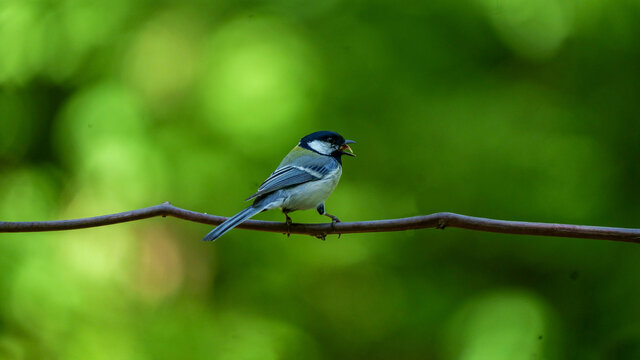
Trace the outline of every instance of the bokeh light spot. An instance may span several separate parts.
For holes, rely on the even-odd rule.
[[[47,172],[36,168],[32,169],[21,169],[3,173],[0,179],[0,218],[5,221],[49,220],[53,215],[56,204],[56,189],[50,176]]]
[[[58,121],[57,135],[58,139],[57,145],[64,159],[74,166],[83,166],[88,154],[99,152],[101,147],[112,141],[123,142],[134,142],[143,137],[147,128],[147,119],[140,107],[138,99],[127,89],[115,83],[102,83],[79,93],[70,100]]]
[[[499,291],[470,301],[453,319],[451,331],[451,347],[454,354],[453,358],[464,360],[528,360],[538,358],[544,358],[544,343],[539,337],[548,337],[547,315],[543,305],[534,295],[513,291]]]
[[[21,83],[25,81],[40,67],[43,56],[43,35],[39,21],[39,14],[36,2],[24,1],[2,1],[0,5],[0,43],[2,47],[0,54],[0,84],[7,81]]]
[[[235,136],[270,134],[273,128],[285,128],[299,118],[310,112],[314,105],[311,94],[318,79],[315,58],[310,48],[302,38],[299,31],[288,26],[275,18],[253,18],[235,20],[221,27],[212,37],[205,63],[206,68],[202,80],[202,103],[207,118],[215,130],[222,130]]]
[[[568,35],[571,29],[570,16],[566,7],[559,0],[541,0],[537,1],[515,0],[480,0],[488,17],[499,35],[512,50],[522,56],[535,60],[546,59],[554,55]]]
[[[128,81],[144,95],[145,99],[151,102],[154,107],[162,107],[181,97],[191,84],[195,76],[195,69],[199,60],[200,40],[202,33],[193,14],[184,14],[174,11],[168,11],[155,18],[143,27],[134,39],[133,43],[124,64],[124,72]]]

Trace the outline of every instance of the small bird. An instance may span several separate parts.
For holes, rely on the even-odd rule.
[[[337,217],[325,212],[325,201],[336,187],[341,176],[342,170],[342,155],[355,156],[349,145],[356,142],[351,140],[345,140],[343,136],[331,131],[318,131],[303,137],[282,161],[275,171],[261,184],[256,193],[245,200],[255,199],[253,204],[222,223],[204,237],[202,241],[213,241],[240,224],[260,212],[273,209],[280,208],[286,217],[286,222],[289,227],[292,221],[288,213],[298,210],[304,210],[316,208],[319,214],[330,217],[333,222],[341,222]]]

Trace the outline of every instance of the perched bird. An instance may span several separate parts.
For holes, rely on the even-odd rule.
[[[241,211],[218,226],[204,237],[202,241],[213,241],[240,224],[260,212],[273,209],[280,208],[286,217],[287,226],[291,224],[291,219],[287,214],[293,211],[316,208],[319,214],[330,217],[333,222],[340,222],[337,217],[325,212],[325,201],[335,188],[340,178],[342,171],[341,155],[355,156],[349,145],[355,141],[346,140],[336,132],[328,131],[318,131],[303,137],[282,161],[275,171],[261,184],[256,193],[245,200],[255,199],[252,205]]]

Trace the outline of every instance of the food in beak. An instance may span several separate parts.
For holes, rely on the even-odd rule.
[[[345,155],[351,156],[355,157],[356,156],[353,152],[353,151],[347,143],[346,143],[341,146],[340,147],[340,151]],[[349,142],[353,143],[355,142],[351,141]]]

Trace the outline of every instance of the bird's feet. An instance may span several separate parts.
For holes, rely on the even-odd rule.
[[[341,220],[337,217],[331,214],[326,213],[322,215],[324,215],[332,219],[332,229],[334,233],[336,232],[335,225],[337,223],[341,222]],[[342,237],[341,236],[340,232],[339,234],[338,232],[338,238]],[[324,238],[321,239],[324,240]],[[326,234],[325,235],[326,237]]]
[[[284,213],[286,218],[286,222],[285,220],[287,227],[287,234],[286,232],[287,237],[290,237],[290,232],[291,234],[290,227],[291,229],[292,220],[288,215],[287,213]]]
[[[341,222],[339,218],[331,214],[325,213],[326,214],[322,214],[332,219],[332,223],[334,223]]]

